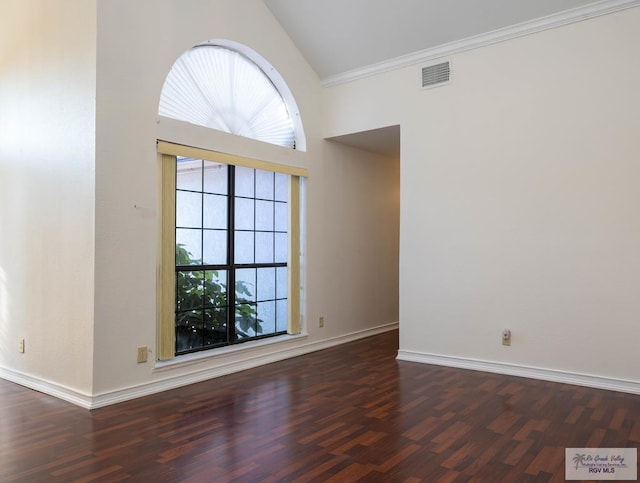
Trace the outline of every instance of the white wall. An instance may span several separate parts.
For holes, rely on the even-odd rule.
[[[419,88],[421,66],[413,66],[326,89],[324,135],[335,136],[400,122],[402,135],[401,175],[400,350],[408,353],[437,355],[556,370],[637,383],[640,300],[640,220],[638,216],[640,167],[640,65],[637,61],[637,47],[640,43],[640,8],[636,8],[452,56],[452,84],[427,91]],[[500,331],[506,326],[514,332],[511,348],[500,345]]]
[[[278,151],[284,161],[309,168],[307,191],[307,228],[305,296],[306,307],[304,322],[308,337],[289,342],[288,349],[330,340],[397,321],[397,256],[397,163],[342,147],[329,146],[321,137],[321,86],[317,77],[260,0],[139,0],[112,0],[98,3],[97,90],[95,346],[94,395],[107,398],[121,390],[172,380],[192,381],[232,364],[241,368],[250,358],[270,356],[273,349],[262,346],[248,353],[223,351],[192,363],[156,368],[153,363],[136,364],[136,346],[156,347],[156,290],[158,177],[155,138],[189,136],[215,148],[272,160],[276,147],[248,140],[241,143],[233,136],[206,132],[196,127],[178,136],[170,123],[156,121],[160,90],[171,65],[180,54],[199,42],[219,38],[243,43],[265,57],[285,79],[295,97],[303,119],[307,142],[307,153]],[[357,282],[369,276],[375,268],[386,277],[374,294],[372,281]],[[362,227],[377,241],[364,249],[352,241],[366,242]],[[375,214],[383,210],[390,219],[378,225]],[[394,233],[379,240],[376,234],[388,228]],[[317,328],[319,315],[327,317],[325,329]],[[378,197],[395,189],[396,199]],[[349,256],[339,249],[346,244],[353,252]],[[390,294],[388,299],[377,300],[379,292]],[[358,311],[355,304],[372,304]]]
[[[309,252],[311,259],[320,265],[315,270],[321,273],[310,281],[309,289],[310,297],[315,298],[316,284],[323,293],[325,302],[321,312],[325,319],[327,335],[337,336],[347,329],[360,330],[398,320],[399,208],[399,159],[372,153],[333,142],[327,142],[325,146],[322,177],[315,186],[321,192],[316,194],[315,211],[310,214],[308,232],[311,248]],[[323,217],[320,224],[315,221],[317,217]],[[317,319],[311,319],[310,323],[317,323]]]
[[[93,281],[93,240],[95,111],[94,102],[96,52],[95,1],[51,0],[3,0],[0,19],[0,375],[10,379],[30,377],[86,395],[92,391]],[[25,354],[18,354],[18,340],[25,338]]]

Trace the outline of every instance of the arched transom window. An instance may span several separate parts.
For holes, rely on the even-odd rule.
[[[161,94],[159,109],[159,115],[230,133],[290,148],[296,148],[296,139],[294,125],[289,107],[269,76],[254,62],[241,52],[219,45],[205,44],[194,47],[182,54],[174,64],[165,81]]]

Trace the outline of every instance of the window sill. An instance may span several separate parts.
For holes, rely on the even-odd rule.
[[[258,353],[261,349],[274,346],[284,346],[304,340],[309,336],[303,332],[302,334],[290,335],[287,334],[270,338],[247,342],[235,345],[222,347],[194,353],[177,356],[169,360],[155,361],[154,372],[160,372],[171,369],[193,365],[206,361],[218,359],[238,354],[244,354],[249,356],[254,353]]]

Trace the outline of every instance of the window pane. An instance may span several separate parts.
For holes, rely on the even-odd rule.
[[[263,335],[275,333],[276,329],[275,310],[275,301],[269,301],[265,302],[258,302],[257,307],[258,329],[260,335]]]
[[[176,226],[184,228],[200,228],[202,225],[202,194],[182,191],[176,191]]]
[[[288,202],[289,184],[289,175],[282,173],[275,173],[275,200]]]
[[[271,300],[275,299],[276,289],[276,269],[272,267],[268,268],[261,268],[257,269],[257,300],[260,301]]]
[[[235,317],[235,323],[236,337],[240,339],[249,337],[253,337],[257,335],[256,326],[256,311],[255,304],[245,303],[236,304]]]
[[[208,228],[227,229],[227,196],[212,195],[204,194],[204,228]]]
[[[226,292],[227,282],[227,271],[220,271],[211,270],[203,272],[204,282],[203,280],[204,292],[203,302],[205,307],[214,307],[219,308],[227,305],[227,296]]]
[[[286,233],[275,233],[275,263],[283,263],[288,261],[288,237]]]
[[[278,300],[276,303],[276,331],[279,332],[287,331],[288,327],[288,300]]]
[[[176,265],[186,265],[201,264],[202,250],[201,230],[195,229],[176,229]]]
[[[195,310],[188,312],[180,312],[176,313],[176,352],[181,352],[202,347],[203,345],[203,310]]]
[[[256,268],[250,268],[246,269],[236,269],[236,303],[245,302],[254,302],[256,299]]]
[[[255,233],[256,243],[256,247],[255,254],[256,258],[255,263],[274,263],[274,234],[270,232],[269,233],[257,232]]]
[[[223,164],[208,161],[204,161],[204,186],[203,191],[210,193],[215,193],[225,195],[228,191],[227,176],[228,166]]]
[[[181,311],[202,308],[203,304],[204,282],[204,272],[200,271],[178,271],[176,274],[176,307],[177,311]]]
[[[256,269],[238,269],[236,272],[236,284],[235,288],[236,298],[235,317],[236,331],[238,338],[251,337],[256,335],[256,323],[255,308],[256,286]]]
[[[256,230],[273,231],[274,227],[274,203],[270,201],[264,201],[258,200],[255,202],[256,218]]]
[[[288,297],[288,267],[278,267],[276,270],[276,298],[280,299]]]
[[[203,237],[203,263],[209,265],[223,265],[227,263],[227,232],[219,230],[204,230]]]
[[[225,343],[228,341],[227,324],[227,308],[225,307],[218,309],[210,309],[204,311],[204,321],[203,326],[204,330],[203,345],[205,346]]]
[[[285,232],[288,231],[288,205],[285,203],[275,203],[275,221],[274,225],[275,231],[281,231]]]
[[[241,199],[235,198],[235,228],[241,230],[254,230],[254,200],[250,199]]]
[[[267,171],[261,170],[256,170],[256,193],[255,197],[258,198],[268,200],[274,200],[274,175],[275,173]]]
[[[235,195],[238,196],[254,198],[254,175],[255,169],[237,166],[235,168]]]
[[[241,264],[254,263],[254,255],[255,251],[254,242],[254,232],[235,232],[235,258],[234,263]]]
[[[178,158],[176,170],[176,188],[179,190],[201,191],[202,187],[202,160],[194,160],[190,158]]]

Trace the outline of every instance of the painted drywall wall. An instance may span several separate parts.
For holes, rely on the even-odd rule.
[[[397,277],[397,230],[398,220],[397,199],[389,200],[397,209],[385,208],[387,198],[376,197],[397,188],[397,164],[343,147],[326,147],[321,135],[322,89],[319,80],[261,0],[152,0],[138,1],[112,0],[98,3],[97,78],[95,351],[94,384],[97,397],[181,377],[185,382],[234,363],[239,368],[251,358],[267,356],[275,350],[269,346],[259,346],[250,353],[225,351],[183,364],[155,367],[153,363],[136,364],[136,346],[156,347],[156,274],[158,231],[158,170],[155,142],[158,135],[167,140],[192,139],[220,150],[273,160],[276,147],[249,140],[241,142],[222,133],[206,133],[196,126],[192,129],[156,119],[160,93],[165,76],[180,54],[194,45],[210,39],[225,39],[242,43],[266,58],[285,79],[297,102],[304,124],[307,143],[306,152],[281,152],[283,161],[308,168],[305,222],[308,228],[305,247],[304,309],[303,324],[307,337],[288,341],[288,349],[349,334],[397,321]],[[348,249],[355,249],[353,240],[366,240],[361,230],[375,227],[375,211],[385,211],[390,217],[391,236],[348,255],[340,251],[347,241]],[[373,282],[354,283],[361,276],[369,276],[375,268],[386,277],[374,294],[368,293]],[[353,304],[366,302],[373,305],[358,313]],[[325,315],[326,327],[318,328],[318,316]],[[375,299],[380,291],[390,294],[387,299]],[[357,217],[364,219],[364,225],[353,221]],[[385,225],[380,223],[374,229],[381,231]]]
[[[84,394],[90,394],[92,389],[93,327],[93,240],[95,105],[94,100],[96,52],[95,1],[47,0],[30,1],[8,0],[2,2],[0,21],[0,184],[0,369],[5,377],[31,377]],[[25,338],[25,353],[19,354],[18,348],[20,338]]]
[[[640,34],[640,9],[636,8],[451,56],[452,84],[428,90],[420,89],[420,64],[325,89],[325,136],[336,136],[397,123],[401,124],[400,350],[421,354],[432,354],[556,370],[639,383],[637,342],[640,338],[640,259],[637,248],[640,244],[640,191],[637,186],[640,175],[640,65],[636,60]],[[501,346],[501,329],[510,328],[513,334],[512,347]]]
[[[322,224],[316,224],[311,217],[307,231],[309,238],[323,241],[322,246],[314,247],[321,252],[317,259],[322,261],[322,277],[312,280],[309,287],[310,297],[314,295],[314,283],[322,283],[327,303],[323,309],[326,335],[337,336],[344,332],[348,320],[350,330],[360,330],[398,320],[399,210],[399,157],[390,157],[361,150],[334,142],[326,142],[322,163],[325,168],[320,189],[326,190],[318,201],[322,207],[316,215],[325,218]],[[319,225],[323,227],[324,234],[318,230]],[[317,319],[309,322],[317,324]]]

